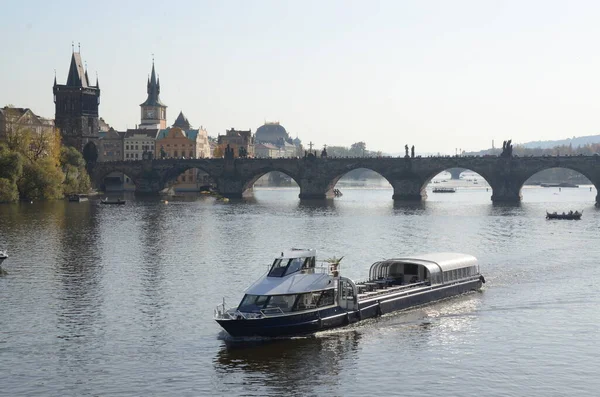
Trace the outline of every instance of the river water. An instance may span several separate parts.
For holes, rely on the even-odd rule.
[[[336,396],[399,395],[410,396],[535,396],[598,395],[600,359],[600,214],[594,207],[595,189],[524,188],[521,205],[493,205],[485,188],[460,189],[454,194],[430,194],[425,203],[393,204],[391,188],[347,188],[342,197],[326,203],[298,201],[298,189],[256,189],[252,201],[222,203],[208,197],[171,198],[167,205],[158,198],[129,198],[125,206],[100,206],[94,201],[80,203],[48,202],[0,206],[0,248],[7,248],[11,257],[2,266],[10,274],[0,279],[0,396],[206,396],[211,395]],[[233,340],[212,320],[213,308],[225,298],[232,306],[242,297],[243,289],[264,273],[272,258],[288,247],[317,247],[320,258],[343,255],[342,274],[357,279],[366,277],[370,264],[383,258],[435,251],[459,251],[477,256],[487,281],[482,291],[310,337],[275,340]],[[584,210],[582,221],[546,221],[546,211]]]

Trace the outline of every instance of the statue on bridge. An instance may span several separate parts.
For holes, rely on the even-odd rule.
[[[408,158],[409,156],[409,149],[408,145],[405,145],[405,157]]]
[[[326,145],[325,145],[321,153],[321,158],[327,158],[328,154],[327,155]]]
[[[511,144],[512,140],[507,140],[509,141],[503,141],[503,149],[501,155],[500,153],[500,157],[511,158],[512,156],[513,145]]]
[[[224,158],[226,159],[230,159],[230,160],[234,158],[234,149],[230,147],[230,144],[227,144],[227,145],[224,152]]]
[[[160,151],[160,155],[161,159],[163,159],[167,157],[167,154],[164,148],[165,147],[161,145]]]
[[[415,149],[414,145],[412,145],[411,150],[411,158],[414,158],[415,156]]]

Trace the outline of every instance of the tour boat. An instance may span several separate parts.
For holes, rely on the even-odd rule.
[[[235,308],[227,308],[225,301],[215,309],[214,318],[233,337],[246,336],[265,336],[269,337],[305,334],[347,325],[367,319],[480,289],[485,280],[480,273],[477,260],[474,256],[457,253],[435,253],[382,260],[371,265],[367,281],[359,283],[340,275],[339,260],[334,258],[324,262],[317,262],[315,249],[293,249],[283,252],[276,258],[266,274],[249,287],[240,303]]]
[[[432,192],[435,193],[455,193],[456,191],[456,189],[451,187],[435,187]]]

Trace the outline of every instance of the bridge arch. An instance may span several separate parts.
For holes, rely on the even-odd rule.
[[[214,183],[215,179],[210,170],[209,167],[205,167],[202,163],[187,163],[183,163],[175,164],[173,167],[166,169],[161,178],[161,190],[168,187],[168,186],[177,182],[182,184],[195,185],[195,188],[200,188]],[[198,170],[203,173],[200,174],[194,170]]]
[[[391,183],[386,177],[376,170],[364,166],[360,166],[347,171],[341,175],[337,175],[328,185],[329,189],[340,188],[339,184],[342,180],[349,177],[353,177],[357,180],[364,181],[370,178],[371,179],[378,177],[382,179],[391,187],[392,187]],[[358,172],[362,171],[362,173]]]
[[[486,171],[481,169],[477,170],[470,168],[456,167],[443,168],[445,169],[433,170],[425,175],[423,189],[425,190],[428,186],[433,185],[433,188],[440,187],[444,187],[443,183],[455,178],[454,177],[458,175],[458,180],[460,180],[464,173],[471,172],[477,175],[470,178],[463,178],[464,182],[470,187],[487,187],[486,184],[491,186],[489,180],[493,178],[489,176],[486,177]],[[443,180],[436,179],[434,182],[434,178],[443,173],[446,172],[451,175]],[[482,179],[485,183],[479,183]],[[439,182],[439,186],[435,184]]]
[[[533,179],[533,182],[536,182],[534,178],[545,171],[554,170],[567,170],[575,172],[583,177],[587,180],[580,180],[573,184],[578,186],[580,184],[589,184],[593,185],[597,192],[599,187],[598,181],[594,181],[594,175],[590,173],[588,169],[571,164],[566,165],[550,166],[542,166],[537,169],[533,169],[527,174],[522,177],[523,181],[521,185],[521,189],[527,182]],[[576,187],[567,185],[563,186],[558,186],[559,182],[556,182],[558,187]],[[564,183],[564,176],[557,178]],[[551,180],[549,184],[552,184]],[[595,200],[598,202],[598,199]]]
[[[139,176],[129,167],[125,166],[117,166],[101,167],[96,167],[93,172],[90,176],[93,186],[97,188],[105,191],[110,188],[107,184],[111,183],[106,179],[114,177],[110,174],[122,174],[120,183],[127,184],[128,180],[124,178],[128,178],[137,189]]]
[[[255,183],[263,176],[268,174],[272,172],[278,172],[286,175],[292,179],[300,187],[299,177],[289,170],[282,167],[275,167],[269,166],[262,168],[256,169],[253,173],[249,174],[242,182],[242,195],[252,189]]]
[[[389,178],[382,171],[382,170],[376,167],[373,167],[369,164],[365,164],[361,162],[347,164],[343,167],[334,171],[327,177],[326,182],[322,188],[325,198],[333,198],[335,195],[334,190],[339,181],[350,173],[359,170],[366,170],[375,173],[385,180],[392,188],[393,186]],[[302,192],[302,185],[301,188],[301,198],[304,192]],[[309,190],[305,188],[304,190]]]

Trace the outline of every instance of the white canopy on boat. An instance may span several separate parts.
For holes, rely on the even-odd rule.
[[[296,258],[315,257],[316,255],[316,249],[299,249],[291,248],[293,249],[288,249],[283,251],[282,250],[281,257],[286,258]]]
[[[441,253],[433,253],[418,255],[410,257],[405,257],[388,259],[384,261],[377,262],[371,266],[369,274],[370,279],[387,278],[399,265],[412,264],[422,266],[428,270],[432,283],[437,283],[442,282],[441,274],[448,271],[465,268],[470,268],[474,267],[478,270],[477,260],[474,256],[460,253],[443,252]]]
[[[282,278],[278,277],[264,277],[251,286],[246,290],[246,294],[257,295],[276,295],[295,294],[334,288],[334,280],[329,274],[319,273],[308,274],[298,273],[287,277]]]

